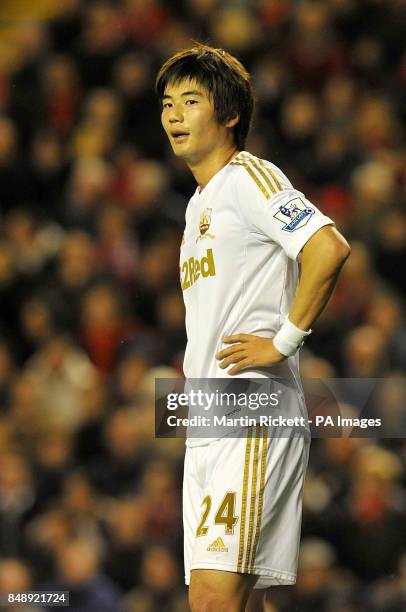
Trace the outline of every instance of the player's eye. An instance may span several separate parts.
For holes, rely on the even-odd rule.
[[[168,102],[166,102],[162,104],[162,106],[165,110],[165,108],[170,108],[172,105],[172,103]]]
[[[190,100],[186,100],[186,104],[192,105],[193,104],[197,104],[198,102],[197,100],[189,99]]]

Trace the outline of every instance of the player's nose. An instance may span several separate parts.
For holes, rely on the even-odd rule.
[[[183,121],[183,113],[180,107],[173,105],[169,110],[169,121],[170,123],[181,122]]]

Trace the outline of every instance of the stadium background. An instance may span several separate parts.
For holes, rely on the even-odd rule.
[[[213,43],[235,53],[251,71],[258,101],[255,126],[247,149],[280,165],[297,187],[333,218],[353,248],[332,300],[301,356],[304,376],[399,377],[381,398],[381,410],[404,410],[406,354],[405,300],[406,238],[404,134],[406,67],[402,36],[402,0],[327,0],[319,3],[288,0],[196,0],[48,1],[2,0],[0,12],[0,591],[71,589],[71,609],[77,612],[182,612],[187,609],[182,567],[181,492],[183,441],[153,440],[153,377],[180,372],[185,339],[183,306],[178,281],[178,255],[186,203],[196,186],[188,170],[173,158],[162,132],[152,83],[160,62],[195,39]],[[272,612],[379,612],[406,610],[406,536],[405,440],[329,439],[313,441],[304,501],[303,536],[297,587],[273,589]]]

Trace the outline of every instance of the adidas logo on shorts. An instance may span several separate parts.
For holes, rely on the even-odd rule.
[[[207,551],[212,552],[228,552],[228,547],[226,547],[221,537],[218,537],[211,545],[207,547]]]

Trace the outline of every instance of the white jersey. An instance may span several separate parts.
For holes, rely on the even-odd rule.
[[[273,337],[280,328],[291,307],[298,280],[298,255],[309,238],[320,228],[334,222],[319,211],[303,194],[295,189],[285,175],[274,165],[243,151],[216,173],[202,191],[198,188],[190,200],[186,212],[186,224],[180,254],[180,277],[186,311],[187,344],[184,361],[185,378],[228,378],[227,371],[220,368],[215,356],[218,351],[226,347],[222,342],[223,337],[239,333],[253,334],[264,337]],[[274,367],[246,370],[237,376],[248,378],[280,376],[293,378],[300,387],[297,355]],[[190,445],[207,444],[208,440],[189,440]]]

